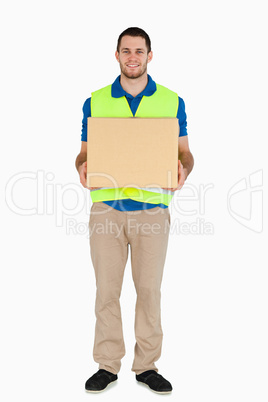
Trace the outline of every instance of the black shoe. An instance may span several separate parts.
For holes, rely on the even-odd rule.
[[[149,370],[137,375],[136,376],[136,380],[145,384],[149,386],[150,389],[157,393],[163,394],[170,393],[172,390],[172,386],[169,381],[168,381],[154,370]]]
[[[85,388],[87,392],[100,392],[104,390],[110,383],[117,380],[118,379],[117,375],[103,369],[100,369],[91,377],[87,380],[85,384]]]

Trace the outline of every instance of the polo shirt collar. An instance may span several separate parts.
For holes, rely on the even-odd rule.
[[[112,85],[112,97],[117,98],[119,98],[125,96],[129,98],[133,98],[133,96],[127,93],[122,87],[120,83],[120,74],[116,79]],[[148,82],[146,88],[139,94],[135,97],[149,96],[153,95],[153,94],[156,90],[156,85],[155,80],[154,82],[149,74],[148,75]]]

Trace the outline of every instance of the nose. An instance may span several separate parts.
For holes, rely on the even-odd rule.
[[[135,54],[130,54],[132,55],[129,55],[128,61],[131,62],[129,61],[133,62],[136,62],[138,59]]]

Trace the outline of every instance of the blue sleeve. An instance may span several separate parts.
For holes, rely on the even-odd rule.
[[[177,115],[177,117],[179,121],[180,130],[179,137],[185,136],[188,135],[187,130],[187,116],[185,110],[185,104],[182,98],[179,97],[179,105]]]
[[[88,98],[85,102],[83,106],[83,115],[82,126],[81,141],[87,141],[87,118],[90,117],[91,117],[91,98]]]

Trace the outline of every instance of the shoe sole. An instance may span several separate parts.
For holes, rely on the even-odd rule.
[[[140,381],[138,381],[136,380],[139,385],[140,383],[140,385],[148,387],[150,391],[154,392],[155,393],[163,395],[164,394],[170,394],[172,393],[172,389],[171,391],[167,391],[159,392],[161,391],[156,391],[149,387],[149,385]]]
[[[107,390],[108,387],[112,384],[116,382],[118,380],[114,380],[112,381],[108,384],[107,385],[104,389],[100,390],[89,390],[85,389],[86,392],[91,393],[100,393],[106,390]]]

